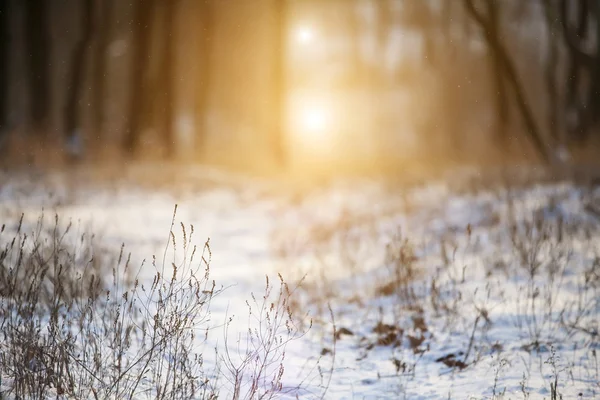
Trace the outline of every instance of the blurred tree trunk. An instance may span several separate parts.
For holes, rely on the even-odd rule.
[[[131,62],[132,67],[130,95],[129,120],[129,124],[124,143],[124,147],[126,152],[131,155],[135,152],[139,145],[140,141],[141,130],[143,125],[147,93],[146,86],[146,69],[149,62],[149,49],[151,32],[150,25],[153,6],[144,0],[136,0],[134,5],[133,38],[133,58]]]
[[[383,84],[386,85],[385,79],[387,76],[385,73],[385,57],[387,50],[388,40],[391,34],[394,24],[391,4],[390,0],[376,0],[377,12],[377,51],[380,57],[382,57],[382,61],[380,65],[383,67],[379,73],[379,78],[383,79]]]
[[[175,55],[174,51],[176,45],[173,33],[174,26],[175,10],[178,2],[175,0],[169,0],[164,6],[162,40],[161,59],[158,86],[160,91],[158,95],[159,107],[161,113],[158,125],[164,141],[167,156],[171,158],[176,156],[176,147],[174,142],[173,127],[173,102],[174,98],[173,93],[173,78]]]
[[[81,156],[82,148],[81,118],[80,101],[83,95],[83,84],[85,80],[86,62],[92,36],[93,0],[85,0],[82,5],[81,26],[81,37],[74,47],[71,63],[70,73],[68,77],[70,81],[67,90],[65,107],[64,111],[65,131],[67,138],[67,149],[70,155],[78,157]]]
[[[567,127],[571,135],[578,139],[582,139],[585,135],[587,120],[584,101],[582,100],[579,92],[582,80],[582,76],[595,62],[584,51],[580,49],[579,44],[583,42],[587,39],[588,26],[588,4],[587,0],[575,1],[570,1],[567,6],[566,0],[560,0],[560,17],[563,29],[563,36],[567,45],[568,55],[568,66],[566,80],[566,88],[565,101],[567,121]],[[570,27],[569,10],[575,9],[576,15],[575,28]]]
[[[392,0],[376,0],[375,3],[377,7],[376,54],[378,55],[377,66],[375,70],[371,69],[369,76],[370,94],[369,105],[372,123],[372,132],[380,132],[376,135],[372,135],[376,152],[375,157],[384,162],[380,166],[384,166],[392,165],[393,154],[390,148],[390,143],[394,143],[393,135],[397,133],[393,127],[393,113],[391,116],[388,107],[382,107],[377,99],[385,99],[384,104],[388,102],[392,81],[386,64],[390,39],[396,22],[394,18],[394,11],[392,5]]]
[[[569,130],[579,141],[588,137],[591,127],[599,122],[600,116],[600,0],[588,0],[572,1],[560,0],[560,12],[563,30],[563,36],[566,43],[569,55],[569,68],[566,100]],[[595,34],[591,41],[595,47],[588,51],[587,35],[589,25],[593,28]],[[571,26],[569,12],[576,6],[577,18],[575,27]],[[584,87],[581,83],[582,76],[588,78]]]
[[[95,61],[93,83],[93,103],[94,107],[92,116],[93,120],[92,124],[94,131],[94,142],[99,143],[104,126],[105,106],[105,100],[106,96],[105,87],[108,62],[107,53],[111,30],[111,24],[113,12],[113,0],[97,0],[98,9],[97,22],[95,33],[97,42],[96,47]]]
[[[451,61],[455,58],[457,50],[457,45],[454,30],[453,28],[456,23],[457,16],[456,13],[456,2],[450,1],[443,1],[442,4],[440,27],[440,33],[442,37],[442,41],[443,45],[446,49],[447,55],[446,59]]]
[[[590,74],[590,78],[592,82],[589,89],[588,94],[589,113],[592,115],[592,123],[596,124],[600,119],[600,42],[600,0],[595,0],[592,4],[592,9],[590,14],[594,19],[595,34],[594,41],[595,47],[594,49],[592,70]]]
[[[26,17],[25,32],[29,58],[28,63],[30,114],[32,127],[42,138],[46,138],[49,120],[50,82],[50,73],[49,69],[50,61],[50,35],[48,23],[48,2],[45,0],[29,0],[25,2],[25,13]]]
[[[358,88],[362,89],[365,84],[367,76],[366,67],[361,52],[360,44],[361,30],[360,22],[358,13],[356,9],[356,1],[350,1],[345,11],[347,12],[347,22],[349,30],[349,39],[351,44],[350,59],[352,73],[352,83],[354,84],[354,88]]]
[[[548,119],[548,126],[551,136],[557,143],[564,144],[562,139],[559,134],[559,118],[558,95],[556,80],[556,74],[558,63],[558,55],[557,26],[558,19],[554,0],[542,0],[544,9],[547,36],[546,40],[548,45],[545,63],[544,75],[548,94],[548,107],[547,111]]]
[[[1,146],[1,137],[5,132],[7,128],[8,114],[8,96],[10,79],[9,74],[10,26],[10,20],[9,16],[10,10],[10,0],[0,0],[0,148]]]
[[[461,108],[459,102],[456,101],[457,94],[460,95],[460,91],[464,90],[464,85],[457,84],[456,79],[456,67],[454,62],[456,58],[459,46],[456,40],[453,27],[457,16],[456,2],[450,1],[443,1],[441,12],[439,16],[439,30],[435,32],[436,52],[436,57],[439,61],[436,66],[437,74],[440,77],[439,82],[439,100],[441,107],[441,115],[445,131],[451,140],[448,146],[449,154],[456,159],[462,159],[465,155],[465,147],[469,152],[470,146],[465,146],[467,140],[462,119],[460,115]]]
[[[491,27],[492,23],[489,13],[493,6],[493,0],[487,0],[483,3],[487,6],[488,13],[487,17],[475,7],[474,0],[464,0],[465,9],[473,19],[479,26],[491,51],[495,53],[503,75],[512,89],[517,105],[525,126],[525,131],[536,150],[544,162],[549,163],[552,161],[550,153],[527,100],[516,69],[505,48],[497,34]]]
[[[490,54],[491,70],[493,78],[494,97],[496,112],[496,121],[495,125],[496,133],[496,138],[501,146],[506,143],[506,130],[509,120],[509,105],[505,85],[505,81],[502,70],[502,63],[497,51],[489,47]],[[498,9],[498,1],[491,0],[487,2],[489,18],[489,35],[499,39],[500,36],[499,18],[500,12]]]
[[[199,69],[200,74],[197,79],[197,95],[196,108],[199,119],[199,127],[196,134],[195,142],[196,150],[201,151],[207,134],[207,118],[209,110],[211,72],[213,45],[213,39],[214,31],[213,27],[214,11],[214,5],[211,0],[207,0],[201,3],[198,18],[198,22],[202,30],[199,49],[200,64]]]
[[[276,162],[280,167],[284,167],[287,163],[287,156],[285,148],[286,142],[286,112],[287,76],[286,72],[287,64],[287,54],[286,50],[287,38],[287,0],[274,0],[274,9],[276,21],[273,54],[275,67],[274,68],[274,99],[273,122],[273,131],[271,135],[272,146]]]
[[[435,35],[435,28],[436,22],[432,11],[430,2],[426,1],[420,1],[418,8],[418,18],[423,29],[424,41],[424,57],[430,66],[434,66],[437,62],[436,56],[438,56],[437,51],[438,49],[436,45],[437,41]]]

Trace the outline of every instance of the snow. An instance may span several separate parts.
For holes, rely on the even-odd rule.
[[[227,290],[211,304],[211,324],[220,328],[232,316],[231,338],[248,330],[248,309],[245,301],[264,292],[266,274],[274,282],[279,272],[290,284],[307,276],[299,292],[299,314],[309,313],[315,323],[307,335],[289,343],[286,349],[284,385],[287,397],[342,399],[359,398],[460,399],[524,398],[550,398],[550,384],[558,372],[558,391],[566,398],[595,398],[600,395],[598,363],[600,295],[600,270],[593,266],[600,254],[598,220],[586,210],[586,202],[594,201],[594,192],[567,182],[539,184],[524,188],[483,190],[474,194],[457,194],[447,184],[434,182],[418,187],[393,187],[381,181],[355,180],[339,181],[294,197],[278,189],[278,183],[260,182],[208,169],[197,169],[194,179],[211,184],[188,184],[185,179],[161,188],[147,188],[126,181],[109,184],[67,183],[69,178],[60,174],[6,175],[0,188],[0,217],[10,230],[23,212],[28,226],[34,226],[43,209],[47,219],[58,213],[62,222],[73,220],[95,232],[104,245],[118,250],[124,242],[135,264],[163,254],[176,203],[175,227],[193,225],[197,243],[209,237],[212,251],[211,278]],[[417,301],[410,307],[394,294],[383,296],[379,289],[393,278],[394,264],[386,256],[386,247],[403,243],[414,251],[415,276],[412,285]],[[379,321],[403,329],[399,346],[375,344],[381,336],[372,331]],[[522,245],[529,252],[538,251],[539,273],[530,281],[517,246]],[[577,325],[588,330],[567,329],[560,320],[572,321],[580,304],[586,308]],[[326,303],[332,306],[337,329],[345,328],[353,332],[333,341],[332,322]],[[462,370],[435,361],[451,354],[468,365]],[[208,346],[223,346],[222,329],[216,329]],[[560,225],[565,235],[542,240],[546,225],[553,236]],[[406,336],[425,337],[422,344],[413,348]],[[150,267],[139,279],[151,282],[154,272]],[[424,317],[427,330],[418,328],[415,318]],[[432,282],[439,292],[434,307],[431,292]],[[335,355],[320,355],[324,348],[335,350]],[[223,398],[231,397],[224,381]]]

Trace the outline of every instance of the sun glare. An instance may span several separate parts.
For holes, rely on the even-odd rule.
[[[339,122],[336,117],[337,113],[335,107],[325,93],[309,92],[296,92],[288,104],[289,108],[288,120],[290,125],[290,134],[297,153],[313,158],[319,155],[330,154],[338,136],[339,126]]]
[[[327,119],[325,114],[323,110],[317,109],[310,109],[305,111],[305,113],[303,117],[303,121],[305,129],[308,133],[318,134],[319,133],[323,133],[326,127],[327,123]]]
[[[314,30],[309,27],[305,26],[298,28],[297,35],[297,40],[302,44],[306,44],[304,45],[311,43],[314,37]]]

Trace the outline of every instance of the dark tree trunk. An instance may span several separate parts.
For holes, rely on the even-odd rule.
[[[97,39],[93,83],[93,102],[94,108],[92,117],[93,119],[94,141],[99,142],[104,126],[105,104],[106,93],[105,92],[105,86],[108,61],[107,54],[113,10],[113,0],[99,0],[98,24],[95,34]]]
[[[0,137],[4,133],[7,128],[8,114],[8,94],[10,78],[9,75],[9,65],[10,29],[9,6],[10,0],[0,0]]]
[[[152,14],[152,5],[143,0],[136,0],[135,5],[133,26],[133,52],[131,82],[131,88],[129,114],[129,126],[125,137],[124,146],[127,153],[132,154],[136,151],[140,140],[140,131],[142,127],[143,115],[146,92],[146,84],[145,73],[149,60],[150,19]]]
[[[594,60],[577,45],[587,38],[588,24],[588,4],[587,0],[575,1],[568,4],[575,7],[577,12],[574,33],[569,25],[569,9],[565,0],[560,0],[560,13],[563,30],[563,34],[567,47],[569,56],[566,80],[566,87],[565,102],[567,117],[568,129],[573,136],[578,139],[582,139],[586,130],[587,120],[584,109],[583,102],[580,95],[580,85],[582,74],[594,64]]]
[[[275,64],[274,73],[274,116],[273,131],[271,135],[272,145],[273,150],[277,164],[281,167],[285,166],[287,162],[287,156],[285,148],[286,139],[286,97],[287,89],[286,80],[287,56],[286,52],[287,20],[287,0],[275,0],[276,30],[274,40],[274,60]]]
[[[570,66],[567,78],[568,80],[566,102],[569,115],[570,129],[577,139],[582,140],[586,138],[592,125],[599,121],[600,105],[600,0],[588,0],[572,1],[560,0],[560,12],[563,30],[563,34],[570,58]],[[596,48],[591,53],[585,50],[583,46],[588,32],[588,19],[592,19],[595,23],[591,25],[595,28],[595,35],[593,39]],[[569,14],[569,6],[578,6],[578,16],[575,29],[570,25]],[[580,82],[583,74],[589,78],[589,83],[582,88]],[[585,93],[581,93],[583,88]]]
[[[26,24],[25,29],[29,58],[28,62],[30,114],[33,129],[37,131],[42,137],[46,137],[49,119],[50,81],[49,73],[50,55],[50,35],[47,18],[48,16],[48,2],[45,0],[27,0],[25,4]]]
[[[590,124],[596,124],[600,119],[600,37],[600,0],[593,0],[590,8],[590,15],[595,19],[595,37],[593,38],[595,43],[594,61],[591,66],[590,77],[591,83],[588,90],[587,97],[587,107]]]
[[[525,126],[525,130],[531,141],[544,162],[550,163],[552,160],[548,147],[535,120],[533,113],[529,106],[525,95],[524,90],[515,67],[506,50],[498,37],[493,35],[493,30],[490,29],[490,18],[485,16],[477,10],[472,0],[463,0],[467,11],[480,27],[484,34],[486,41],[492,52],[496,54],[503,76],[507,79],[507,83],[511,86],[517,105]],[[491,3],[495,0],[486,0],[488,11],[494,6]]]
[[[555,8],[555,3],[551,0],[542,0],[544,8],[546,22],[548,50],[545,66],[544,74],[548,96],[548,107],[547,111],[548,119],[548,127],[552,138],[558,143],[564,144],[562,139],[559,134],[559,121],[558,92],[556,82],[556,71],[558,63],[557,28],[556,24],[557,18],[557,14]]]
[[[77,132],[81,129],[81,114],[78,106],[83,94],[82,88],[85,79],[86,61],[92,35],[92,24],[93,4],[93,0],[84,0],[81,21],[81,36],[74,49],[72,58],[69,78],[70,82],[67,91],[64,115],[65,131],[71,155],[80,155],[82,145],[78,142],[82,141],[81,132]]]
[[[173,134],[173,110],[174,106],[173,101],[174,98],[173,93],[174,90],[173,79],[175,53],[174,52],[176,43],[173,31],[176,12],[177,0],[170,0],[165,5],[166,9],[163,17],[164,21],[163,41],[161,67],[159,82],[159,87],[161,88],[160,103],[161,113],[162,111],[160,128],[164,138],[167,156],[171,158],[176,156],[175,138]]]

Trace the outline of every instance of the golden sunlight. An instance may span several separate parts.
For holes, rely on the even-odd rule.
[[[292,140],[295,145],[295,149],[302,153],[307,152],[312,156],[323,153],[329,154],[336,140],[336,133],[337,129],[334,109],[328,101],[312,93],[294,96],[289,109],[291,112],[289,121],[291,129]]]
[[[323,109],[316,108],[305,110],[303,117],[303,124],[306,132],[313,134],[323,134],[327,126],[327,116]]]
[[[298,42],[305,45],[309,44],[313,41],[314,37],[315,34],[313,29],[307,26],[303,26],[298,28],[296,35]]]

